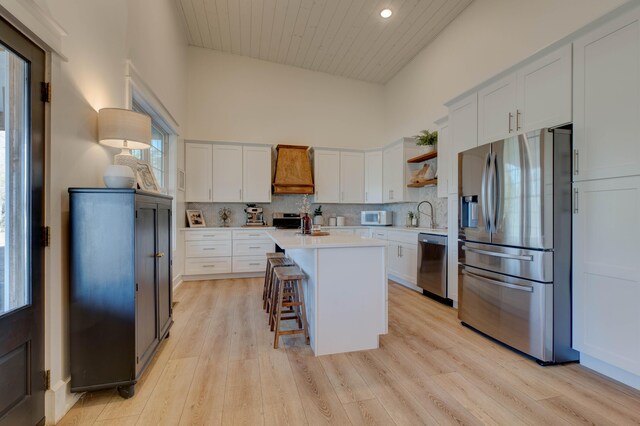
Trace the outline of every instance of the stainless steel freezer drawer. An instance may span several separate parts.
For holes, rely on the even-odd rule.
[[[543,361],[553,361],[553,284],[545,284],[510,277],[467,266],[462,269],[462,278],[459,284],[459,320],[508,345]]]

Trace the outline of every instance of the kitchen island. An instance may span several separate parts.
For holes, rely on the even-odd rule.
[[[270,238],[304,271],[306,278],[303,284],[311,347],[316,356],[378,348],[379,335],[387,333],[388,324],[386,262],[386,242],[380,240],[340,234],[316,237],[297,235],[296,231],[284,230],[267,231]]]

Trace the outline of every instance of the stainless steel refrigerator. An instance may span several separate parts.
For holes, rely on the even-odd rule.
[[[459,261],[462,276],[459,282],[459,318],[463,323],[535,358],[542,364],[578,360],[578,354],[571,347],[571,131],[563,129],[550,130],[542,129],[502,140],[463,152],[459,154]]]

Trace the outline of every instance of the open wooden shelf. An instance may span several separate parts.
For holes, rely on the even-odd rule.
[[[411,158],[407,160],[407,163],[420,163],[433,158],[437,157],[437,151],[432,151],[428,153],[427,153],[414,157]]]
[[[437,185],[437,179],[438,178],[429,180],[419,183],[411,183],[407,185],[407,187],[414,188],[418,188],[431,185]]]

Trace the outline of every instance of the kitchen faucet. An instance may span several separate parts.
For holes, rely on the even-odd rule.
[[[424,212],[421,212],[420,207],[423,203],[425,203],[429,205],[431,210],[430,217],[430,228],[433,229],[435,228],[434,209],[433,205],[428,201],[425,200],[418,203],[416,208],[418,215],[418,226],[420,226],[420,218],[421,218],[420,214]]]

